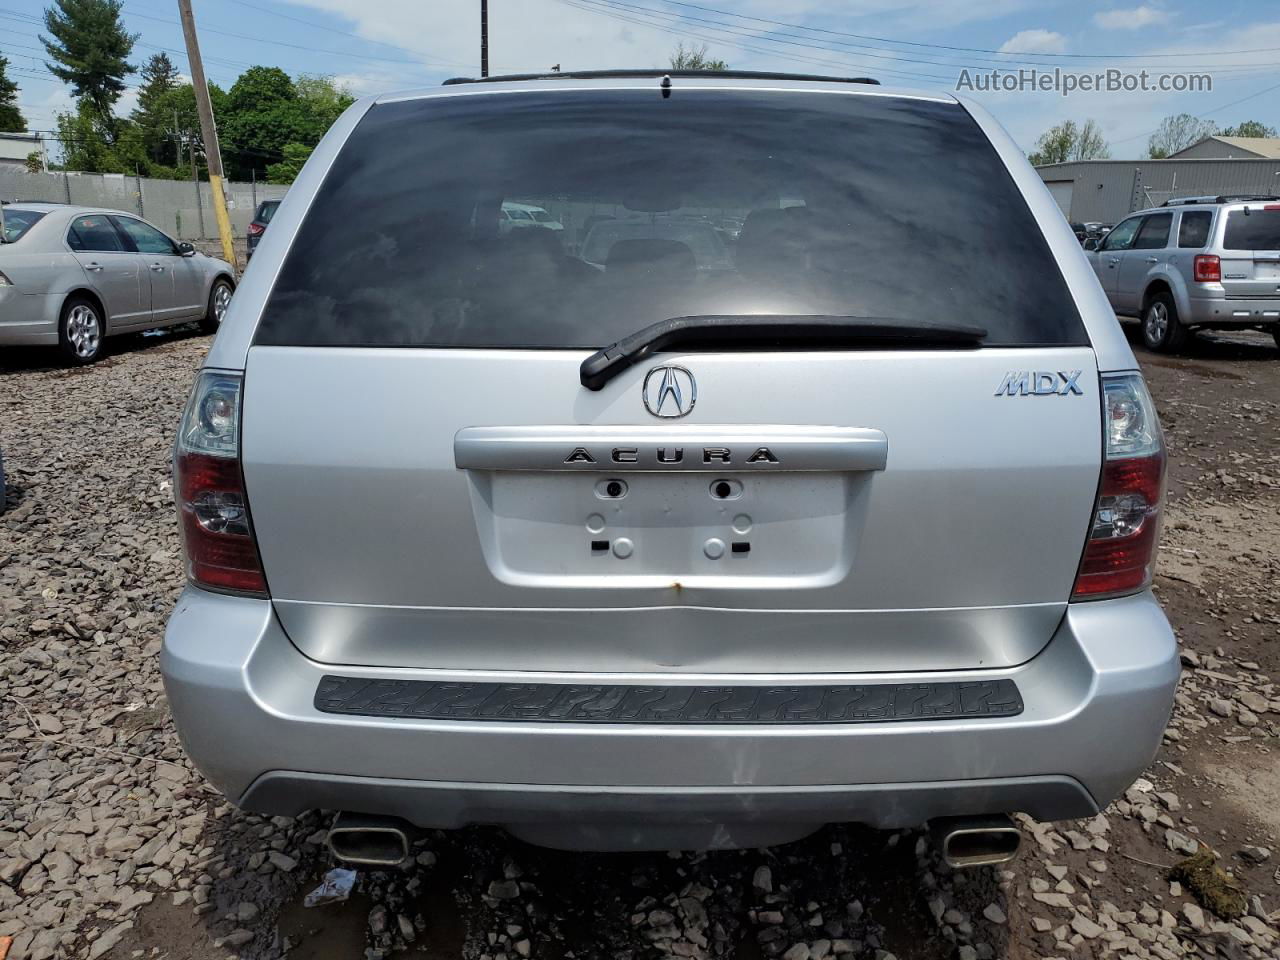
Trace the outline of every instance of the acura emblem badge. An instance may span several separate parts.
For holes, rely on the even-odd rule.
[[[645,377],[642,390],[644,404],[647,410],[655,416],[665,418],[683,417],[693,410],[696,400],[696,382],[692,374],[683,367],[675,365],[665,365],[652,368]]]

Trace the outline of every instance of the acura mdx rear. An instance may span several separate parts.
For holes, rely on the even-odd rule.
[[[951,97],[811,78],[637,73],[466,83],[358,102],[332,128],[277,211],[196,381],[175,448],[176,492],[190,580],[170,620],[162,657],[167,693],[187,751],[213,784],[243,809],[289,816],[314,807],[435,827],[496,823],[535,843],[609,849],[757,845],[799,837],[827,822],[980,824],[1015,810],[1043,820],[1091,816],[1127,787],[1153,757],[1169,715],[1178,668],[1175,640],[1151,591],[1166,461],[1156,413],[1128,345],[1070,228],[1019,149],[980,107]],[[504,203],[544,208],[563,229],[501,230]]]

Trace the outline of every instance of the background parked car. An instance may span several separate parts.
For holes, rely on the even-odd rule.
[[[1280,347],[1280,197],[1218,197],[1168,201],[1164,206],[1135,213],[1118,224],[1088,256],[1116,313],[1141,318],[1143,341],[1153,350],[1167,351],[1179,348],[1195,328],[1253,328],[1270,331]]]
[[[563,224],[552,216],[545,208],[535,205],[507,201],[502,203],[499,224],[500,235],[505,235],[516,229],[539,227],[555,231],[563,231]]]
[[[247,242],[246,261],[251,258],[260,240],[281,202],[277,199],[261,201],[256,211],[253,220],[247,228]]]
[[[612,259],[622,255],[621,251],[642,249],[628,244],[638,241],[650,241],[650,250],[657,249],[656,244],[668,243],[670,257],[685,256],[689,267],[704,270],[729,270],[732,264],[720,234],[711,224],[696,220],[674,217],[653,219],[605,220],[593,226],[582,247],[581,259],[599,269],[605,269]]]
[[[5,206],[5,243],[0,246],[0,345],[58,345],[67,361],[82,365],[100,358],[106,336],[195,321],[207,332],[214,332],[222,320],[234,289],[234,272],[228,263],[196,252],[190,243],[174,241],[153,225],[133,215],[117,211],[56,204],[26,204]]]

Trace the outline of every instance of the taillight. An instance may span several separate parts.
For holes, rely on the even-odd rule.
[[[265,229],[264,225],[255,222],[251,222],[248,227],[247,232],[249,236],[257,236],[262,234]]]
[[[1140,373],[1102,376],[1105,452],[1100,485],[1090,532],[1073,591],[1073,599],[1094,599],[1137,592],[1150,585],[1156,560],[1166,458],[1160,426],[1154,406]]]
[[[1219,257],[1215,255],[1201,255],[1194,256],[1193,267],[1194,282],[1221,282],[1221,262]]]
[[[175,452],[175,490],[188,575],[194,584],[218,590],[265,595],[266,585],[249,515],[239,455],[239,430],[242,377],[238,374],[205,370],[199,375],[183,415]]]

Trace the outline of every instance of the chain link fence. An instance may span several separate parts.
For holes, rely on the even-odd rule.
[[[31,173],[19,167],[0,166],[0,200],[16,200],[54,202],[121,210],[140,215],[174,238],[193,242],[217,240],[217,229],[210,186],[207,182],[163,180],[116,174],[96,174],[63,172]],[[288,189],[286,185],[228,182],[224,183],[234,235],[243,237],[258,205],[262,200],[283,198]]]

